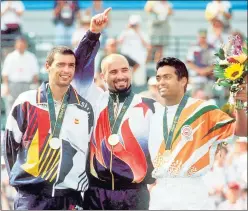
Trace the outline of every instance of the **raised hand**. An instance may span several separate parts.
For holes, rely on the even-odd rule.
[[[111,8],[107,8],[104,12],[96,15],[91,18],[90,29],[91,32],[96,33],[100,33],[106,26],[108,22],[108,20],[109,12],[113,9]]]

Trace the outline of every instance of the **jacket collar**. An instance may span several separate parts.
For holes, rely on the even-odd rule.
[[[119,102],[124,102],[126,98],[127,97],[131,94],[132,90],[132,87],[131,86],[125,90],[121,91],[115,91],[109,90],[110,95],[114,102],[116,102],[118,96],[119,99]]]
[[[47,90],[48,82],[46,81],[45,83],[44,81],[38,89],[36,99],[37,104],[47,103]],[[78,94],[74,88],[70,85],[69,90],[70,88],[69,95],[69,100],[68,104],[80,104],[81,102],[80,103],[80,98]]]

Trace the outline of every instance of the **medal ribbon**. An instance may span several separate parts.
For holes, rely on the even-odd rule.
[[[134,95],[135,94],[131,92],[129,96],[126,99],[123,105],[119,114],[115,120],[114,109],[114,102],[111,96],[109,96],[108,107],[109,119],[112,132],[112,134],[117,134],[118,131],[122,120],[133,99]]]
[[[62,126],[62,124],[67,106],[68,105],[69,97],[69,88],[68,90],[65,94],[63,98],[62,104],[57,118],[56,120],[56,115],[55,110],[53,96],[51,91],[50,86],[48,86],[47,93],[48,103],[48,107],[51,124],[52,138],[57,137],[55,138],[59,138],[60,131]]]
[[[176,113],[174,117],[172,126],[168,135],[167,115],[167,111],[166,113],[167,108],[165,108],[163,119],[163,133],[166,149],[167,150],[171,150],[172,144],[172,140],[175,128],[176,128],[177,123],[182,111],[184,108],[186,104],[189,97],[187,94],[185,94],[180,103],[177,109]]]

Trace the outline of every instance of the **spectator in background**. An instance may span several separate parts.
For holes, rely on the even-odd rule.
[[[240,202],[243,204],[243,209],[246,210],[247,210],[247,186],[241,190]],[[247,179],[247,174],[245,176]]]
[[[104,12],[105,9],[103,5],[103,1],[99,0],[93,0],[92,2],[93,4],[91,5],[93,6],[87,9],[86,10],[86,14],[92,17],[93,16],[94,16],[103,12]]]
[[[213,18],[211,22],[211,27],[208,33],[208,43],[212,45],[215,49],[219,49],[219,47],[223,44],[228,42],[228,38],[230,34],[225,32],[224,31],[224,24],[222,20],[218,18]]]
[[[212,98],[212,89],[214,81],[213,73],[214,65],[213,67],[214,59],[214,55],[215,51],[212,45],[210,45],[207,41],[207,31],[202,29],[198,31],[198,42],[189,48],[187,55],[186,62],[187,65],[189,69],[190,79],[190,83],[194,85],[194,87],[198,89],[199,88],[203,89],[206,93],[207,97]]]
[[[196,87],[193,87],[191,91],[191,94],[192,98],[201,99],[201,100],[205,100],[212,103],[213,104],[217,105],[217,103],[215,99],[211,98],[208,97],[208,95],[204,89]]]
[[[79,23],[78,27],[73,33],[71,41],[72,47],[75,48],[77,47],[82,38],[85,34],[89,28],[90,26],[90,17],[85,15],[84,15],[80,21],[79,19]]]
[[[55,35],[56,37],[55,39],[56,45],[65,45],[70,46],[71,37],[73,33],[76,19],[80,19],[81,15],[80,14],[80,10],[79,5],[77,0],[73,1],[65,1],[55,0],[54,10],[53,12],[54,18],[53,20],[56,27]]]
[[[219,144],[220,149],[216,152],[215,159],[213,166],[209,172],[204,176],[204,181],[208,189],[209,194],[211,201],[212,199],[216,207],[225,199],[224,196],[224,188],[227,184],[227,177],[226,179],[227,169],[226,159],[227,157],[228,151],[226,147],[220,147],[220,145]]]
[[[153,76],[151,77],[150,77],[147,84],[148,84],[148,90],[142,92],[139,94],[143,97],[150,98],[160,103],[161,104],[163,104],[163,101],[160,95],[159,94],[156,84],[157,83],[156,78],[157,77]]]
[[[120,53],[128,56],[138,63],[139,64],[139,68],[134,72],[133,77],[133,84],[137,86],[142,86],[146,84],[147,77],[146,74],[146,67],[145,69],[147,54],[148,54],[148,50],[150,47],[149,40],[145,33],[143,33],[140,29],[141,19],[140,15],[131,15],[129,18],[128,28],[124,30],[123,30],[118,39],[118,43],[119,42],[121,46]]]
[[[3,83],[5,87],[6,93],[3,94],[7,97],[7,116],[14,101],[22,92],[29,90],[32,83],[38,86],[38,78],[39,68],[37,59],[35,55],[27,50],[27,41],[23,36],[19,36],[16,40],[15,45],[15,50],[7,55],[4,62],[2,71]]]
[[[204,100],[208,100],[208,98],[204,90],[202,89],[196,88],[192,88],[191,94],[192,98],[194,98]]]
[[[238,209],[242,209],[247,210],[247,136],[245,137],[239,137],[238,139],[232,147],[233,147],[233,149],[229,156],[227,160],[228,165],[229,163],[228,173],[227,178],[228,176],[229,181],[234,181],[239,185],[240,189],[240,195],[238,201],[235,203],[242,207]]]
[[[9,46],[13,46],[14,42],[13,42],[17,36],[21,34],[21,17],[23,14],[25,10],[25,8],[22,2],[23,1],[1,1],[1,35],[3,35],[1,40],[2,42],[2,47]],[[3,42],[7,42],[10,41],[10,43],[5,43]]]
[[[164,46],[168,45],[168,39],[170,34],[170,30],[169,17],[173,14],[172,5],[169,1],[164,0],[162,1],[147,1],[146,5],[145,6],[145,11],[151,14],[150,17],[149,30],[149,34],[151,42],[152,47],[149,51],[148,57],[147,60],[148,62],[152,61],[152,55],[154,51],[155,53],[154,58],[154,62],[156,62],[161,58],[163,57],[163,51]]]
[[[100,72],[101,72],[101,63],[103,59],[107,56],[111,54],[120,54],[120,52],[118,50],[118,43],[117,39],[113,38],[108,38],[106,42],[106,44],[104,48],[104,53],[100,60],[97,71]],[[139,68],[139,64],[129,56],[124,54],[122,54],[127,60],[133,72],[134,72]]]
[[[244,180],[243,175],[247,175],[247,137],[239,137],[237,141],[235,142],[233,151],[230,155],[228,161],[229,165],[228,174],[229,181],[237,181],[242,188],[245,187],[247,187],[247,181]]]
[[[218,207],[216,208],[219,210],[243,210],[244,208],[244,206],[239,199],[240,195],[240,187],[238,183],[234,182],[230,182],[228,185],[226,192],[226,199],[224,202],[220,203]]]
[[[223,27],[225,32],[229,32],[231,27],[230,28],[230,23],[232,16],[232,6],[230,2],[231,1],[225,1],[215,0],[213,1],[208,3],[206,7],[205,14],[205,18],[211,23],[213,19],[217,18],[223,21]]]
[[[85,14],[91,17],[92,17],[103,12],[106,8],[104,7],[103,2],[102,0],[93,0],[92,3],[92,7],[86,9]],[[106,28],[101,32],[100,43],[100,47],[103,48],[105,47],[106,41],[108,37]],[[107,26],[109,26],[110,22],[110,21],[109,19]]]

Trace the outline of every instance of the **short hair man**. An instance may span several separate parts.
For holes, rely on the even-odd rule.
[[[155,105],[156,111],[152,118],[151,122],[149,143],[149,149],[152,161],[155,169],[152,174],[156,180],[156,184],[151,190],[150,194],[151,199],[149,209],[153,210],[188,209],[204,209],[213,208],[209,202],[208,197],[208,192],[201,178],[211,167],[213,164],[215,153],[219,144],[233,140],[233,134],[243,136],[247,135],[247,117],[244,110],[237,110],[236,126],[234,120],[216,106],[207,101],[191,98],[186,94],[186,89],[188,81],[188,72],[184,63],[178,59],[170,57],[166,57],[157,62],[156,70],[157,86],[161,96],[164,100],[165,108],[159,104]],[[236,99],[241,99],[247,91],[244,83],[242,91],[237,93]]]
[[[78,209],[83,206],[82,201],[81,193],[87,189],[88,185],[88,181],[85,170],[88,146],[93,125],[93,111],[90,103],[81,97],[70,84],[73,78],[76,67],[76,60],[74,52],[70,49],[62,46],[53,48],[49,54],[45,65],[49,76],[49,82],[45,82],[40,86],[38,90],[30,90],[19,95],[14,104],[7,121],[6,130],[4,140],[4,147],[6,163],[10,179],[10,185],[16,188],[17,192],[17,196],[15,200],[14,208],[18,210],[34,209],[41,210],[52,210],[59,209],[63,210],[74,209]]]

